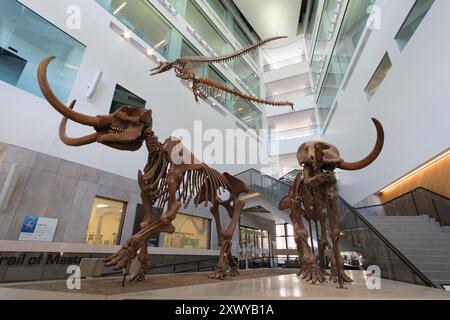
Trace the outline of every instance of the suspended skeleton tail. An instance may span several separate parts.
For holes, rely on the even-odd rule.
[[[260,47],[270,42],[281,39],[288,38],[284,36],[274,37],[270,38],[260,41],[255,44],[245,47],[233,53],[221,56],[212,57],[196,56],[188,56],[180,58],[178,62],[183,68],[194,69],[196,64],[211,63],[221,63],[236,59],[242,56],[253,52]]]
[[[293,109],[294,104],[290,102],[276,101],[272,101],[261,99],[255,96],[248,95],[229,88],[206,78],[199,78],[194,80],[195,85],[195,89],[199,91],[203,95],[209,95],[215,97],[224,93],[224,92],[241,98],[250,101],[257,103],[273,106],[279,107],[288,106]]]

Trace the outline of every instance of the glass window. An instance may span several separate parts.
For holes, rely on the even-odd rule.
[[[221,0],[207,0],[208,3],[215,12],[221,19],[226,25],[227,23],[227,19],[228,13],[227,9],[224,5]]]
[[[126,203],[121,201],[111,200],[99,197],[96,197],[94,201],[86,233],[85,240],[86,243],[100,245],[116,245],[120,244],[120,238],[123,221],[126,210]]]
[[[326,0],[323,11],[321,17],[318,33],[313,50],[311,65],[311,69],[314,87],[315,90],[321,74],[326,57],[326,50],[331,39],[333,27],[331,22],[334,18],[335,10],[337,7],[337,0]]]
[[[230,44],[226,38],[217,30],[212,22],[203,12],[193,0],[188,0],[186,10],[185,19],[200,35],[218,55],[224,55],[229,53],[235,51],[234,47]],[[260,80],[243,58],[239,58],[228,63],[234,72],[249,88],[255,95],[260,96]]]
[[[276,225],[276,233],[277,237],[284,236],[285,236],[285,225],[283,224],[281,225]]]
[[[294,230],[292,225],[290,224],[289,224],[285,227],[287,227],[287,235],[289,236],[293,236],[294,234]]]
[[[187,40],[183,39],[182,42],[181,48],[181,52],[180,56],[199,56],[200,54],[198,50],[194,48],[193,47]],[[206,76],[206,71],[208,68],[208,66],[202,64],[196,65],[193,70],[197,76]]]
[[[366,94],[369,99],[373,96],[385,78],[392,67],[392,64],[389,56],[387,52],[383,58],[376,70],[374,74],[368,84],[365,90]]]
[[[244,31],[237,21],[233,18],[233,33],[237,40],[238,40],[242,47],[246,47],[252,44],[252,42],[249,37]],[[259,57],[258,50],[254,50],[249,56],[259,65]]]
[[[221,35],[219,31],[214,27],[212,22],[205,16],[194,0],[188,0],[187,3],[185,18],[186,20],[200,35],[220,56],[229,52],[229,46],[227,42]]]
[[[436,0],[417,0],[395,38],[400,49],[403,50],[417,29],[435,1]]]
[[[124,0],[95,0],[101,5],[110,12],[130,30],[152,47],[163,56],[167,58],[169,57],[169,51],[172,32],[176,32],[169,22],[146,0],[142,0],[127,2],[127,5],[123,6]]]
[[[346,9],[344,19],[339,32],[325,76],[323,84],[319,94],[317,105],[321,125],[324,124],[343,81],[348,68],[364,30],[370,14],[370,9],[368,13],[368,7],[374,4],[376,0],[360,0],[358,1],[350,1]]]
[[[260,79],[255,73],[248,65],[243,58],[239,58],[228,62],[232,69],[235,73],[248,87],[253,94],[260,96]]]
[[[261,123],[262,113],[254,106],[246,100],[239,97],[233,97],[232,101],[233,103],[233,108],[232,112],[240,119],[249,127],[258,131],[261,127]]]
[[[95,0],[129,28],[134,33],[150,46],[154,48],[167,59],[173,59],[182,56],[200,55],[197,49],[176,29],[146,0],[137,0],[130,2],[123,6],[123,0]],[[193,26],[218,54],[222,54],[230,52],[233,50],[231,46],[219,33],[213,26],[211,21],[205,17],[203,13],[197,5],[192,0],[188,0],[187,7],[186,20]],[[262,113],[252,104],[246,101],[236,100],[224,97],[222,100],[218,100],[223,106],[244,122],[249,127],[256,130],[261,127]],[[260,80],[251,70],[247,63],[241,58],[240,63],[233,67],[233,71],[241,76],[243,80],[247,85],[256,95],[260,96]],[[196,74],[204,76],[211,70],[207,65],[201,70],[195,70]],[[210,73],[214,80],[220,78],[223,80],[227,78],[216,71]],[[226,80],[227,86],[235,89],[228,80]]]
[[[114,93],[113,99],[110,110],[110,114],[116,111],[125,105],[132,106],[139,108],[145,108],[147,102],[130,91],[117,84]]]
[[[319,2],[321,2],[318,0],[311,0],[312,4],[310,5],[310,9],[305,35],[306,47],[309,54],[311,52],[312,40],[314,28],[315,25]]]
[[[143,222],[145,214],[143,207],[143,205],[139,204],[137,204],[136,211],[136,213],[133,226],[133,234],[135,234],[139,232],[141,228],[140,225]],[[158,234],[152,234],[149,239],[148,242],[148,246],[151,247],[158,247],[159,245],[159,237],[160,233],[156,233]],[[153,219],[159,219],[161,215],[161,211],[157,208],[153,208]]]
[[[37,68],[42,59],[48,56],[56,56],[56,61],[49,65],[48,76],[49,82],[55,93],[62,100],[67,102],[85,51],[85,46],[15,0],[0,1],[0,79],[12,85],[38,96],[42,97],[36,78]]]
[[[163,246],[167,248],[178,248],[201,249],[210,249],[210,240],[211,222],[209,219],[178,213],[172,223],[175,227],[175,232],[172,234],[164,234],[164,242]]]
[[[295,240],[293,236],[289,236],[288,238],[287,236],[288,249],[295,249],[297,248]]]
[[[277,237],[276,239],[277,245],[277,249],[281,249],[282,250],[286,249],[286,241],[285,237]]]

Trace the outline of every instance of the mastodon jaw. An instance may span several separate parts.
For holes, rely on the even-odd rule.
[[[59,134],[61,141],[65,144],[69,146],[73,146],[75,147],[82,146],[93,143],[97,141],[98,134],[94,133],[89,135],[78,138],[71,138],[67,136],[66,132],[66,128],[68,120],[68,118],[67,117],[63,117],[59,129]],[[69,107],[72,110],[75,104],[75,100]]]
[[[96,117],[89,116],[76,112],[72,110],[60,101],[55,95],[49,85],[47,77],[47,69],[50,62],[56,58],[54,57],[46,57],[40,64],[38,68],[38,80],[39,86],[44,96],[49,103],[60,113],[64,116],[72,120],[81,124],[90,126],[95,127],[99,125],[99,119]]]
[[[383,127],[380,122],[376,118],[372,118],[377,131],[377,138],[375,146],[371,153],[366,157],[360,161],[351,163],[347,162],[343,162],[337,166],[339,168],[343,170],[353,171],[362,169],[368,166],[375,161],[381,152],[383,148],[384,144],[384,131]]]

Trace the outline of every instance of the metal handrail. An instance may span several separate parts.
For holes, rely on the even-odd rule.
[[[373,232],[401,259],[404,263],[418,275],[421,280],[431,287],[437,287],[413,264],[381,233],[361,214],[354,208],[344,199],[339,195],[337,195],[338,199],[341,200],[344,205],[355,215]]]
[[[273,100],[292,99],[301,98],[306,97],[312,95],[312,87],[310,86],[305,86],[307,87],[292,90],[279,93],[270,95],[265,97],[267,98],[265,99],[275,101]]]
[[[360,207],[356,207],[355,209],[357,210],[366,209],[388,205],[397,200],[409,194],[411,194],[420,190],[423,190],[443,199],[450,201],[450,198],[446,197],[447,196],[442,195],[423,187],[418,187],[414,189],[397,197],[386,202],[381,204],[372,205]],[[431,199],[438,202],[442,204],[443,205],[450,207],[449,205],[435,199]]]
[[[264,72],[269,72],[274,70],[278,70],[284,68],[300,63],[307,62],[307,58],[306,54],[302,54],[302,55],[294,57],[281,60],[274,63],[265,64],[263,67]]]

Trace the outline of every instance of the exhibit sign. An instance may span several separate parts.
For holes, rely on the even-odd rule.
[[[58,219],[45,218],[41,217],[31,216],[25,216],[20,235],[18,240],[23,241],[44,241],[51,242],[57,227]]]

